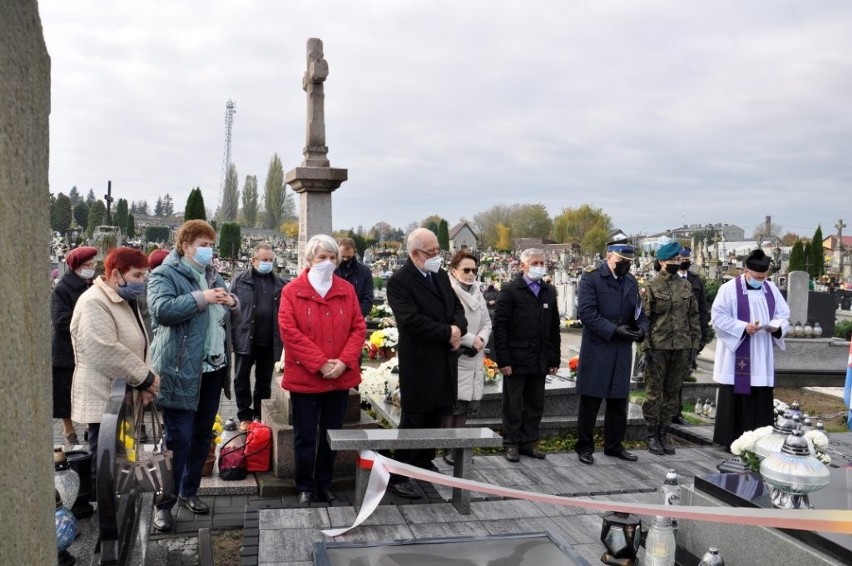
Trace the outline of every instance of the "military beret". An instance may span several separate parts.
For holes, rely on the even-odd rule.
[[[671,259],[678,255],[681,249],[681,245],[674,241],[666,244],[662,246],[657,250],[656,254],[656,258],[662,261],[666,261]]]

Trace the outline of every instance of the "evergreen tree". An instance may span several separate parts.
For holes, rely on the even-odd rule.
[[[75,184],[71,189],[68,196],[72,206],[76,207],[76,206],[82,199],[78,189]]]
[[[278,229],[282,222],[284,213],[285,197],[285,189],[283,167],[280,159],[276,152],[271,159],[269,166],[265,184],[264,203],[265,215],[264,224],[264,228],[271,229]]]
[[[425,224],[425,228],[426,228],[432,232],[437,235],[438,230],[438,226],[437,222],[433,221],[430,221]]]
[[[51,229],[64,235],[71,226],[72,212],[70,199],[63,193],[59,193],[51,206],[50,213]]]
[[[805,242],[803,250],[804,270],[812,277],[812,264],[813,262],[812,257],[811,242]]]
[[[190,193],[187,199],[184,215],[184,221],[196,219],[207,220],[206,209],[204,203],[203,196],[200,187],[195,187]]]
[[[128,201],[123,198],[119,198],[116,204],[115,214],[113,220],[114,225],[118,227],[124,235],[127,231],[127,220],[129,213]]]
[[[174,213],[174,207],[173,200],[169,193],[165,193],[167,194],[163,198],[162,202],[163,212],[163,216],[167,217],[171,217]]]
[[[788,267],[788,272],[797,271],[801,271],[805,269],[804,260],[804,247],[801,239],[797,239],[793,245],[789,258]]]
[[[220,256],[227,258],[234,259],[239,258],[241,246],[241,230],[239,224],[231,222],[222,223],[219,239],[219,248]]]
[[[126,235],[127,239],[134,239],[136,234],[135,233],[135,220],[134,215],[128,214],[126,229]]]
[[[155,242],[159,243],[168,242],[170,239],[170,231],[168,226],[148,226],[145,230],[145,240],[148,242]]]
[[[145,216],[150,216],[150,212],[149,205],[147,200],[140,200],[137,204],[137,210],[134,214]]]
[[[87,194],[86,199],[86,203],[89,207],[91,210],[91,206],[94,201],[97,200],[95,196],[94,192],[92,188],[91,187]]]
[[[439,243],[440,249],[445,251],[449,251],[449,242],[448,223],[446,219],[441,219],[436,233]]]
[[[162,217],[163,215],[163,201],[161,197],[158,197],[158,198],[154,207],[154,216],[158,217]]]
[[[88,219],[86,233],[89,238],[91,238],[96,228],[105,223],[106,215],[106,208],[104,202],[96,199],[92,204],[89,209]]]
[[[225,183],[222,195],[222,200],[220,212],[220,217],[223,222],[232,222],[236,221],[237,217],[239,202],[238,176],[236,167],[232,162],[229,166],[226,176]]]
[[[818,225],[811,241],[811,247],[812,259],[811,263],[813,267],[812,276],[814,279],[821,277],[825,271],[825,266],[823,240],[821,225]]]
[[[242,195],[242,205],[243,225],[249,228],[253,228],[256,224],[257,219],[258,207],[257,177],[249,174],[245,179]]]
[[[88,224],[88,216],[89,208],[85,201],[80,200],[74,208],[73,216],[77,224],[81,227],[86,227]]]

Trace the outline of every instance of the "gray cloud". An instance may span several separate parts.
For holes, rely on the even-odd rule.
[[[301,88],[307,37],[322,37],[331,72],[326,85],[327,137],[332,165],[349,168],[349,180],[334,196],[334,226],[344,228],[386,221],[399,227],[437,212],[452,223],[498,203],[539,202],[556,215],[562,208],[587,203],[602,208],[627,232],[660,230],[683,222],[732,222],[749,229],[769,214],[786,229],[808,234],[821,222],[825,231],[851,209],[849,156],[852,144],[852,114],[846,108],[852,87],[852,5],[840,1],[805,4],[797,1],[685,3],[677,2],[423,2],[408,2],[132,3],[42,2],[40,8],[52,64],[51,191],[67,191],[73,185],[100,194],[110,178],[118,197],[153,200],[169,191],[180,209],[190,189],[198,184],[210,206],[218,198],[224,142],[224,103],[230,97],[237,102],[232,155],[241,179],[255,173],[262,187],[270,157],[277,151],[288,171],[300,163],[305,129],[305,96]]]

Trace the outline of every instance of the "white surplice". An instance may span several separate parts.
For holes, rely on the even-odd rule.
[[[774,387],[774,362],[773,341],[781,350],[785,349],[783,337],[788,333],[790,311],[788,305],[774,284],[768,281],[763,281],[775,298],[775,312],[771,321],[764,289],[747,291],[750,310],[750,322],[756,322],[776,328],[781,328],[782,338],[778,339],[774,338],[769,331],[762,330],[752,335],[750,347],[751,361],[751,385],[757,387]],[[720,286],[712,307],[711,316],[717,340],[715,355],[713,380],[719,384],[734,385],[734,377],[736,350],[740,346],[747,323],[738,319],[737,306],[737,295],[740,291],[741,279],[738,277]]]

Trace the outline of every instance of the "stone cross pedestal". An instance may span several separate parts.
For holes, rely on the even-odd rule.
[[[303,78],[303,88],[307,94],[307,119],[306,144],[303,153],[304,158],[301,165],[286,173],[285,181],[299,196],[298,266],[300,271],[304,266],[304,248],[308,239],[317,234],[332,234],[332,217],[331,192],[338,188],[348,177],[348,169],[332,168],[327,158],[328,148],[325,144],[324,91],[323,84],[328,75],[328,64],[323,55],[323,45],[320,39],[312,38],[307,41],[307,69]]]

